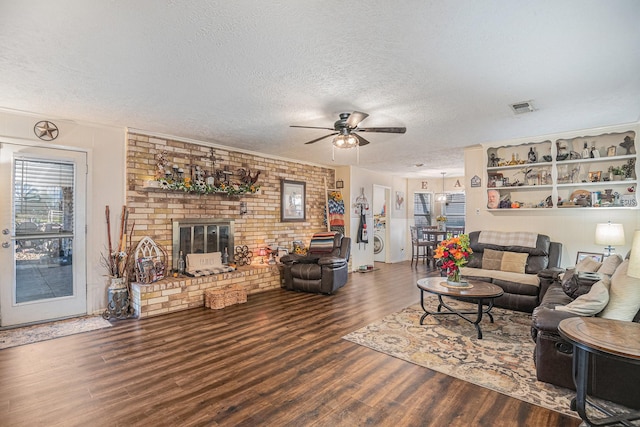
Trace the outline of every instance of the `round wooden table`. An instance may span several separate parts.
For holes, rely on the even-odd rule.
[[[589,363],[589,353],[595,354],[635,364],[640,364],[640,324],[629,321],[622,321],[592,317],[573,317],[560,321],[558,328],[559,334],[573,345],[574,349],[573,364],[573,375],[576,388],[576,396],[571,403],[571,408],[577,411],[580,416],[588,425],[603,426],[619,423],[626,425],[631,425],[627,421],[640,419],[640,411],[636,411],[625,414],[615,415],[589,400],[587,394]],[[609,417],[594,420],[589,419],[585,409],[587,404],[596,407]]]
[[[425,318],[430,315],[449,315],[453,314],[458,316],[474,325],[477,331],[477,338],[482,340],[482,332],[479,324],[484,314],[489,316],[491,323],[493,323],[493,317],[490,312],[493,307],[495,298],[503,295],[503,290],[499,286],[485,282],[474,280],[469,280],[470,287],[454,287],[446,285],[446,278],[438,277],[422,278],[417,281],[417,285],[420,290],[420,295],[421,307],[425,311],[420,320],[421,326]],[[477,302],[477,311],[461,311],[454,308],[444,302],[442,296],[461,298]],[[424,299],[424,292],[428,292],[437,295],[439,303],[436,312],[429,311],[425,306]],[[476,319],[471,319],[465,315],[476,314]],[[442,307],[449,311],[443,312]]]

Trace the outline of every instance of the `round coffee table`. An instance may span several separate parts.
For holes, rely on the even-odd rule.
[[[446,278],[438,277],[422,278],[417,281],[417,285],[420,290],[420,299],[422,308],[425,312],[420,319],[421,326],[425,318],[430,315],[449,315],[453,314],[458,316],[474,325],[477,331],[477,338],[482,340],[482,332],[479,324],[482,319],[483,314],[487,314],[493,324],[493,317],[490,312],[493,307],[495,298],[503,295],[503,291],[499,286],[485,282],[473,280],[469,280],[469,287],[458,287],[446,286]],[[477,311],[461,311],[454,308],[444,302],[442,296],[461,298],[477,302]],[[437,295],[439,303],[436,312],[430,311],[425,307],[424,296],[425,291]],[[476,314],[476,319],[471,319],[465,315]],[[449,311],[443,312],[442,307]]]

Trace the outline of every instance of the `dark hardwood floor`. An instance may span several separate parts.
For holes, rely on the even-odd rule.
[[[427,275],[423,264],[414,269],[407,263],[375,265],[379,270],[364,274],[352,272],[348,284],[332,296],[309,294],[277,290],[249,296],[247,303],[218,310],[196,309],[143,320],[118,321],[110,328],[0,351],[0,425],[7,426],[431,426],[578,426],[579,420],[556,413],[374,351],[341,339],[345,334],[419,301],[416,280]]]

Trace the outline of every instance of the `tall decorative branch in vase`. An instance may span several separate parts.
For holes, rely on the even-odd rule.
[[[111,236],[111,232],[110,209],[108,204],[105,209],[105,214],[107,227],[108,243],[108,250],[107,254],[101,253],[101,264],[107,271],[107,275],[110,279],[110,288],[118,288],[127,287],[133,272],[133,248],[130,243],[130,239],[135,225],[135,220],[127,234],[128,211],[125,205],[122,208],[117,246],[114,247]]]

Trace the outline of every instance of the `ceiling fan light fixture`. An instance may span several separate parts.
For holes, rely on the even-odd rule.
[[[358,145],[358,141],[356,137],[350,134],[346,135],[340,134],[335,137],[333,141],[333,145],[338,148],[345,148],[345,149],[357,147]]]

